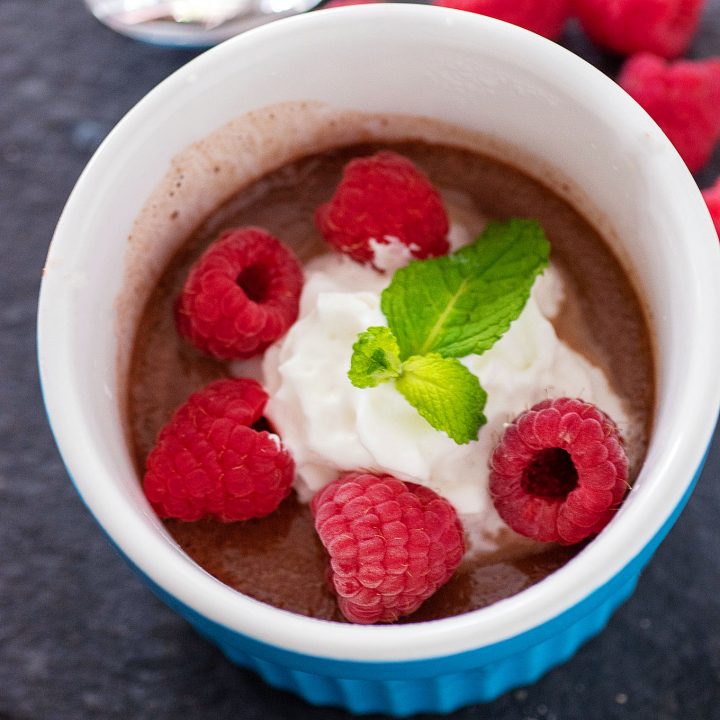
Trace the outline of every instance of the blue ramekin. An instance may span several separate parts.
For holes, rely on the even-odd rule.
[[[157,594],[237,663],[254,669],[272,685],[296,692],[312,703],[342,706],[356,712],[446,712],[466,704],[491,699],[513,687],[529,684],[550,668],[569,658],[581,643],[602,629],[614,609],[632,592],[641,571],[685,504],[700,470],[720,406],[720,385],[716,370],[720,346],[716,325],[720,312],[720,254],[717,237],[699,191],[679,156],[649,117],[607,77],[556,44],[510,25],[471,14],[427,6],[386,4],[324,11],[277,22],[235,38],[194,60],[155,89],[119,123],[90,162],[69,199],[54,236],[43,277],[38,320],[40,370],[48,414],[61,454],[81,496],[113,543]],[[574,559],[535,586],[487,608],[444,620],[400,626],[365,627],[318,621],[276,609],[230,590],[193,563],[174,543],[143,497],[126,442],[124,409],[129,351],[138,314],[165,262],[195,223],[242,184],[303,154],[358,140],[422,139],[482,150],[518,165],[569,199],[599,226],[638,288],[656,341],[657,397],[651,445],[636,484],[611,524]]]

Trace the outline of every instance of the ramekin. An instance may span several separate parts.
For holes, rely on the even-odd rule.
[[[92,514],[125,558],[166,602],[239,664],[254,669],[271,684],[297,693],[313,703],[343,706],[353,711],[398,714],[450,711],[465,704],[489,700],[514,687],[531,683],[548,669],[569,658],[582,642],[601,630],[616,607],[632,592],[641,570],[679,514],[699,474],[720,406],[717,366],[720,355],[720,253],[713,225],[692,176],[658,127],[620,88],[584,61],[551,42],[510,25],[468,13],[416,5],[377,5],[322,11],[274,23],[239,36],[195,59],[153,90],[116,127],[92,159],[72,192],[53,238],[42,284],[38,321],[40,370],[48,415],[68,472]],[[527,170],[542,175],[561,192],[580,188],[642,296],[656,342],[658,391],[651,445],[636,485],[612,523],[572,561],[530,589],[484,609],[448,619],[403,626],[364,627],[317,621],[270,607],[231,590],[190,561],[173,542],[144,500],[126,445],[119,408],[124,386],[117,321],[127,303],[142,303],[142,282],[128,295],[127,256],[133,244],[132,224],[181,151],[242,114],[292,100],[370,113],[425,116],[494,138],[538,162]],[[133,272],[150,276],[158,270],[149,262]]]

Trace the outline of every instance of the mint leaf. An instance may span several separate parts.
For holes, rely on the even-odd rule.
[[[360,388],[372,387],[397,377],[400,371],[399,347],[395,338],[388,327],[372,327],[359,335],[357,340],[353,346],[353,352],[348,376],[354,386]]]
[[[396,271],[390,284],[383,292],[381,306],[399,346],[401,359],[435,352],[445,357],[461,357],[486,351],[507,331],[512,321],[518,317],[525,305],[536,277],[548,264],[549,246],[541,226],[535,221],[513,219],[504,223],[492,222],[474,243],[449,256],[414,262]]]
[[[456,359],[443,357],[437,354],[431,354],[424,356],[412,356],[403,363],[401,375],[396,379],[396,387],[412,406],[436,429],[443,431],[458,444],[464,444],[477,439],[479,429],[486,421],[483,411],[487,397],[477,377]]]

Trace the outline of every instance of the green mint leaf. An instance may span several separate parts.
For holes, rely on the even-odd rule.
[[[400,351],[396,340],[389,328],[385,327],[370,327],[365,332],[361,333],[353,346],[353,352],[348,376],[354,386],[360,388],[374,387],[381,383],[397,377],[400,371]]]
[[[451,255],[433,259],[413,262],[395,272],[392,281],[382,294],[382,309],[397,340],[401,359],[434,352],[446,357],[461,357],[485,352],[505,333],[524,308],[536,277],[548,265],[549,245],[538,222],[514,219],[503,223],[492,222],[474,243]]]
[[[403,363],[401,375],[396,379],[396,388],[430,425],[436,429],[443,431],[458,444],[464,444],[477,439],[479,428],[487,421],[483,412],[487,397],[477,377],[456,359],[443,357],[434,353],[424,356],[412,356]]]

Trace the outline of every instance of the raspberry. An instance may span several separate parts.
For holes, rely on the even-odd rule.
[[[681,56],[688,47],[697,28],[705,0],[575,0],[575,10],[585,31],[592,40],[601,46],[623,54],[630,54],[638,52],[650,52],[669,59]]]
[[[408,159],[390,151],[381,151],[372,156],[352,160],[345,166],[342,179],[331,200],[316,210],[315,221],[326,241],[336,249],[347,254],[359,263],[372,263],[374,259],[373,241],[378,244],[400,243],[408,248],[411,255],[417,259],[447,254],[449,247],[447,236],[449,227],[447,215],[440,196],[423,173]]]
[[[612,518],[624,495],[627,486],[628,464],[622,441],[615,423],[595,406],[578,399],[562,398],[540,402],[519,416],[506,429],[490,460],[490,493],[499,515],[517,533],[540,541],[573,544],[599,532]]]
[[[223,360],[250,357],[259,353],[285,333],[297,318],[303,279],[300,263],[289,249],[261,228],[246,227],[224,231],[192,267],[177,303],[176,322],[179,333],[202,352]]]
[[[720,237],[720,179],[719,177],[714,186],[703,191],[703,196],[706,202],[712,218],[717,232]]]
[[[223,379],[211,383],[203,389],[191,395],[159,433],[156,444],[148,457],[144,483],[146,496],[160,517],[192,521],[208,515],[224,522],[261,517],[273,512],[290,491],[294,475],[294,461],[275,436],[265,431],[259,432],[249,427],[260,419],[268,396],[256,381],[248,379]]]
[[[720,136],[720,58],[713,58],[701,61],[680,61],[669,63],[654,55],[646,53],[631,57],[624,66],[618,79],[619,84],[651,115],[671,141],[692,172],[699,170],[706,164]]]
[[[434,0],[435,5],[468,11],[498,19],[524,28],[553,40],[559,37],[570,15],[570,0]]]
[[[314,496],[311,505],[317,531],[330,556],[329,576],[343,615],[352,622],[365,624],[393,621],[414,611],[450,578],[463,557],[465,546],[462,526],[452,505],[429,489],[412,483],[405,483],[389,475],[378,476],[354,471],[329,484]]]

